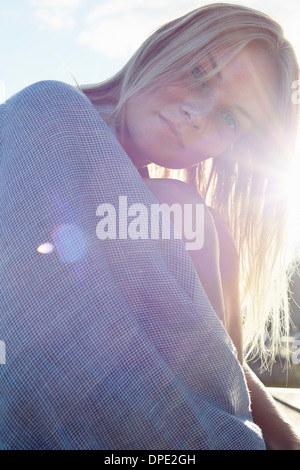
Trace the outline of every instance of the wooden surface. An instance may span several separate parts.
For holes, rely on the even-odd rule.
[[[277,403],[279,407],[283,413],[289,420],[294,426],[300,434],[300,388],[291,388],[271,387],[267,387],[267,388]]]

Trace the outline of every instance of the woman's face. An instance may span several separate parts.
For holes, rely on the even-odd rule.
[[[124,137],[119,140],[138,169],[151,162],[170,168],[186,168],[206,159],[219,155],[240,137],[259,124],[266,123],[272,116],[272,105],[276,98],[276,68],[266,50],[254,43],[247,46],[216,75],[196,88],[186,89],[178,83],[162,87],[151,93],[133,96],[127,101],[125,118],[126,128]],[[210,72],[216,60],[212,55],[202,67],[191,71],[190,80],[199,80],[199,71]]]

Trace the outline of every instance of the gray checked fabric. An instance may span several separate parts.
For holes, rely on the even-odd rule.
[[[147,207],[157,202],[112,133],[86,97],[74,88],[61,82],[47,81],[37,83],[19,92],[0,107],[1,157],[0,183],[1,237],[0,339],[5,348],[5,360],[0,366],[0,449],[152,449],[265,449],[261,433],[252,421],[247,388],[230,339],[212,309],[181,240],[167,240],[120,238],[101,240],[96,234],[98,205],[109,204],[118,209],[119,196],[126,196],[128,205],[139,203]],[[51,248],[46,254],[41,246]]]

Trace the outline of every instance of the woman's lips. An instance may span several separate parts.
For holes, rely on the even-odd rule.
[[[179,134],[174,123],[165,117],[163,115],[159,114],[159,118],[164,128],[167,128],[168,131],[172,133],[172,134],[176,139],[180,146],[183,147],[183,143],[182,142]]]

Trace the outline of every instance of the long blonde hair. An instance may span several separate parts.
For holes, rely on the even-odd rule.
[[[260,357],[265,365],[273,361],[282,336],[289,335],[289,314],[286,263],[286,232],[287,202],[283,186],[294,144],[297,130],[298,107],[292,103],[292,83],[299,78],[299,70],[295,54],[290,44],[285,40],[281,27],[264,13],[242,6],[222,3],[208,5],[190,12],[162,26],[145,41],[120,72],[105,82],[81,87],[82,91],[95,103],[110,104],[113,110],[106,118],[120,128],[124,127],[126,101],[134,94],[153,90],[159,86],[178,81],[178,77],[187,74],[209,54],[214,56],[219,65],[201,80],[206,80],[215,74],[242,49],[252,41],[259,41],[266,47],[277,63],[279,85],[278,101],[274,106],[274,117],[266,129],[255,129],[221,157],[208,160],[184,171],[182,178],[195,185],[207,204],[218,210],[230,226],[240,257],[240,288],[244,319],[244,342],[246,358]],[[225,51],[230,52],[225,63],[224,56]],[[266,347],[266,334],[268,330],[269,342]]]

